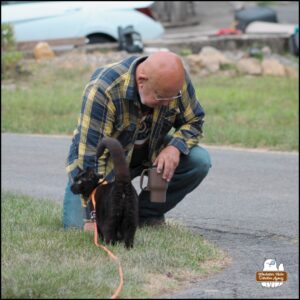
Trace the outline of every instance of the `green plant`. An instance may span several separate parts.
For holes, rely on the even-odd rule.
[[[16,75],[17,71],[17,66],[19,62],[23,57],[22,53],[16,50],[16,45],[12,26],[8,24],[1,24],[1,77],[2,79],[11,77]]]
[[[229,70],[237,71],[237,68],[235,64],[231,64],[225,63],[227,64],[221,64],[220,66],[220,70],[223,71],[231,71]]]
[[[4,51],[9,51],[15,49],[15,42],[13,30],[12,26],[8,24],[1,24],[1,50]]]
[[[180,55],[183,56],[187,56],[193,54],[192,50],[189,48],[184,48],[180,49]]]
[[[17,70],[17,66],[19,62],[23,57],[23,55],[21,52],[17,51],[8,51],[10,52],[6,52],[2,53],[1,60],[1,79],[11,77],[15,75]]]

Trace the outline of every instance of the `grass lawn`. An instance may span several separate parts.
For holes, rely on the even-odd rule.
[[[216,145],[232,145],[257,148],[266,148],[278,150],[298,150],[299,144],[298,135],[299,137],[299,81],[295,78],[267,77],[256,77],[245,76],[236,78],[214,77],[210,77],[199,80],[195,80],[197,94],[206,113],[206,121],[204,127],[204,135],[203,142]]]
[[[299,107],[299,82],[298,78],[272,77],[252,77],[244,76],[231,78],[213,76],[205,78],[194,78],[193,82],[199,99],[206,113],[203,143],[215,145],[235,145],[245,147],[255,147],[279,150],[298,150],[299,121],[298,117]],[[2,88],[1,118],[2,132],[31,133],[60,134],[71,134],[75,128],[80,109],[83,90],[90,77],[92,71],[87,68],[82,68],[65,69],[56,67],[51,64],[41,64],[36,67],[34,74],[26,79],[22,78],[14,80],[15,89]]]
[[[109,298],[118,286],[119,280],[116,263],[102,250],[93,244],[93,234],[83,232],[79,230],[63,230],[61,223],[61,205],[49,201],[34,199],[9,193],[2,194],[1,239],[1,298],[8,298],[101,298]],[[208,243],[198,234],[192,232],[183,226],[168,219],[167,225],[154,228],[147,227],[137,230],[134,248],[130,250],[126,250],[123,245],[109,246],[113,253],[118,256],[121,262],[124,274],[124,286],[118,298],[148,298],[157,296],[162,293],[173,292],[195,281],[219,271],[228,264],[228,257],[213,245]]]

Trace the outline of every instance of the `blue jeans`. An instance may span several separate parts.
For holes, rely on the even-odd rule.
[[[150,192],[146,191],[141,192],[139,196],[139,213],[140,219],[154,218],[163,216],[168,211],[176,206],[184,197],[198,186],[206,176],[211,166],[210,156],[207,150],[198,146],[194,146],[188,155],[181,154],[180,162],[169,184],[166,197],[166,203],[156,203],[150,202]],[[70,189],[70,181],[68,181],[65,193],[63,208],[63,224],[65,228],[73,227],[78,228],[83,228],[84,223],[84,219],[88,213],[88,209],[82,207],[81,203],[80,196],[72,193]],[[143,168],[140,168],[140,171],[136,172],[133,178],[139,175]]]
[[[83,229],[86,210],[86,208],[82,207],[80,196],[72,193],[73,192],[69,189],[71,184],[69,179],[66,186],[63,205],[63,224],[64,228],[76,228]]]

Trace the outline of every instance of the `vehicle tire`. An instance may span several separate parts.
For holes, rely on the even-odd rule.
[[[112,37],[108,35],[102,34],[92,34],[87,36],[88,42],[88,44],[94,44],[103,43],[107,43],[116,42],[116,40]]]
[[[299,56],[299,32],[297,32],[293,34],[289,39],[289,48],[292,54],[296,55],[294,56]]]

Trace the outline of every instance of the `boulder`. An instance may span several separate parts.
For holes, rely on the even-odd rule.
[[[262,71],[262,68],[259,60],[254,58],[242,58],[236,65],[239,72],[243,73],[241,74],[257,75],[261,75]]]
[[[208,46],[204,47],[203,47],[199,53],[200,58],[205,62],[207,60],[211,61],[210,62],[214,61],[219,63],[220,64],[230,64],[231,62],[223,53],[216,49],[212,47]]]
[[[202,61],[199,55],[195,54],[192,54],[185,57],[186,61],[189,66],[189,69],[192,74],[196,74],[204,67],[202,63]]]
[[[290,66],[285,66],[285,73],[287,77],[298,78],[299,78],[299,73],[297,69]]]
[[[281,63],[274,59],[264,59],[262,63],[262,67],[263,75],[281,76],[285,76],[286,75],[285,68]]]
[[[53,51],[50,47],[48,43],[44,42],[39,42],[34,48],[33,52],[34,54],[35,59],[39,60],[42,59],[47,59],[55,57],[55,55]]]
[[[200,72],[201,73],[205,68],[205,73],[214,73],[220,70],[220,66],[223,65],[233,64],[234,63],[230,60],[223,54],[218,50],[212,47],[207,46],[202,48],[198,55],[194,54],[190,55],[187,56],[186,59],[190,67],[191,73],[192,73],[196,74]]]
[[[201,63],[209,72],[214,73],[220,70],[220,65],[228,64],[232,64],[232,63],[222,52],[212,47],[208,46],[202,48],[199,54],[199,57],[201,61]]]

